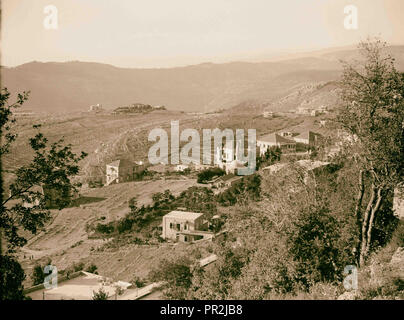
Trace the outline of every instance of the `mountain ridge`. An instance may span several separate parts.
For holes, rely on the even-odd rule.
[[[335,80],[340,75],[341,67],[339,60],[350,59],[357,57],[357,50],[345,50],[280,61],[254,62],[237,61],[217,64],[209,62],[194,65],[172,68],[123,68],[104,63],[75,61],[63,62],[32,62],[14,67],[1,67],[2,87],[6,87],[13,93],[30,90],[31,96],[25,107],[40,112],[54,112],[87,111],[90,105],[101,103],[107,110],[131,104],[136,101],[153,105],[163,105],[172,110],[207,112],[220,109],[227,109],[245,100],[256,100],[266,102],[275,101],[288,93],[292,87],[309,83]],[[404,46],[394,46],[387,49],[394,55],[398,69],[404,70]]]

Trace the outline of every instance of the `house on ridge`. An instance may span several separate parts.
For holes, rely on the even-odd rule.
[[[260,149],[260,154],[263,155],[269,148],[274,147],[279,147],[282,151],[282,153],[295,153],[296,151],[296,143],[294,140],[287,138],[283,137],[280,135],[275,133],[271,133],[263,136],[257,139],[257,145]]]
[[[187,242],[191,242],[203,239],[213,239],[213,233],[205,230],[204,214],[202,213],[179,211],[171,211],[163,217],[162,226],[162,238],[171,240],[176,241]]]
[[[319,134],[311,131],[307,131],[303,132],[293,138],[297,143],[301,143],[307,145],[311,147],[318,146],[322,138],[323,137]]]
[[[107,186],[113,183],[120,183],[124,182],[133,181],[135,177],[135,174],[143,170],[144,170],[144,166],[142,162],[133,162],[129,160],[123,159],[119,159],[121,160],[116,160],[106,165],[106,184]]]

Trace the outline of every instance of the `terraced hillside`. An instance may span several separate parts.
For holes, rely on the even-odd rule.
[[[52,211],[52,218],[45,230],[30,238],[29,243],[20,251],[20,258],[29,276],[33,267],[37,260],[48,258],[61,270],[71,266],[75,262],[83,261],[87,258],[100,267],[104,265],[112,274],[111,263],[118,261],[107,250],[105,254],[93,251],[105,244],[109,240],[95,239],[90,238],[86,226],[102,221],[114,221],[124,216],[129,211],[128,202],[132,197],[136,197],[140,206],[150,204],[152,195],[157,192],[163,192],[168,189],[175,195],[179,195],[183,191],[192,186],[197,185],[196,180],[184,178],[176,180],[161,180],[124,183],[85,191],[81,195],[82,204],[78,206]],[[131,249],[139,251],[144,255],[152,256],[154,251],[148,252],[149,245],[139,250],[135,244]],[[119,250],[118,256],[126,256],[125,251]],[[147,268],[143,268],[144,273]],[[112,260],[108,260],[110,256]]]
[[[108,161],[113,158],[119,153],[126,152],[125,147],[125,140],[121,142],[120,138],[130,133],[136,138],[136,133],[143,132],[146,140],[140,141],[139,146],[134,145],[131,151],[136,159],[143,158],[147,155],[147,149],[141,147],[147,140],[147,134],[152,128],[162,126],[169,126],[171,119],[185,120],[195,118],[192,116],[178,112],[158,111],[144,115],[140,114],[131,116],[125,115],[100,114],[84,113],[77,113],[57,115],[44,115],[40,118],[18,118],[14,131],[18,133],[18,138],[12,147],[11,153],[3,158],[3,169],[7,172],[11,172],[19,166],[28,162],[32,156],[28,143],[29,138],[34,136],[37,131],[31,127],[34,124],[41,124],[41,131],[48,138],[51,143],[63,138],[66,143],[72,145],[75,152],[85,151],[90,155],[85,159],[81,165],[84,171],[91,164],[101,164],[104,158]]]

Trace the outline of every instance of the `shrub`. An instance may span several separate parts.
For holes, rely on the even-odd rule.
[[[345,261],[342,252],[344,249],[344,244],[340,242],[340,234],[337,221],[330,213],[327,208],[310,208],[308,212],[304,212],[299,216],[289,237],[290,251],[296,261],[298,261],[297,268],[300,280],[304,286],[308,288],[315,283],[322,281],[330,281],[341,280],[341,273],[345,265],[349,264],[349,260]]]
[[[261,182],[261,178],[259,174],[255,174],[248,176],[244,177],[241,181],[239,181],[229,188],[216,196],[217,201],[224,206],[232,206],[239,202],[249,200],[247,199],[256,200],[260,199],[261,186],[260,188]]]
[[[127,231],[130,231],[134,222],[131,218],[127,217],[124,218],[118,221],[117,225],[117,229],[119,233],[123,233]]]
[[[33,281],[33,285],[38,285],[43,283],[45,278],[45,275],[43,269],[41,265],[35,265],[32,276]]]
[[[108,298],[108,294],[102,289],[104,288],[100,288],[98,292],[94,291],[93,292],[93,298],[91,299],[96,300],[107,300]]]
[[[84,269],[84,263],[80,262],[82,263],[74,263],[73,266],[73,271],[76,272],[80,271]]]
[[[210,180],[214,177],[218,177],[224,175],[225,173],[225,171],[219,168],[210,168],[212,169],[207,169],[200,172],[197,176],[197,182],[200,183],[205,183]]]
[[[86,272],[98,274],[97,270],[97,266],[96,265],[92,263],[93,264],[91,264],[87,267]]]
[[[169,299],[179,300],[183,300],[187,297],[187,293],[192,283],[191,261],[186,257],[181,257],[174,260],[167,260],[165,259],[161,261],[158,267],[150,272],[149,277],[152,281],[158,282],[163,281],[166,283],[166,289],[164,293],[165,297]]]
[[[141,288],[145,286],[145,281],[144,281],[138,277],[136,275],[131,282],[133,286],[135,286],[137,288]]]
[[[109,234],[114,232],[114,226],[111,224],[104,224],[99,223],[96,227],[96,232],[102,233]]]
[[[25,274],[21,266],[14,258],[9,256],[1,255],[0,258],[0,289],[7,288],[7,290],[0,290],[0,301],[7,300],[19,300],[28,299],[24,296],[22,283],[25,279]]]

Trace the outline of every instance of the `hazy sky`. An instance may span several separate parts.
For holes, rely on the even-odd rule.
[[[13,66],[32,61],[64,61],[75,60],[100,62],[127,67],[166,67],[193,64],[210,61],[215,62],[258,59],[263,60],[279,53],[306,51],[317,49],[354,44],[370,35],[378,35],[392,44],[404,44],[404,0],[142,0],[2,0],[1,53],[2,65]],[[344,7],[349,4],[357,5],[358,11],[358,30],[348,30],[344,28]],[[46,30],[43,24],[46,15],[43,8],[48,5],[54,5],[58,10],[58,30]]]

